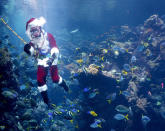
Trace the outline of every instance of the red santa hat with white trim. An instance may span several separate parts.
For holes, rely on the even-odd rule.
[[[26,27],[26,34],[27,34],[29,38],[31,38],[30,31],[31,28],[34,27],[38,26],[43,27],[46,22],[45,18],[43,17],[39,17],[41,18],[31,18],[28,22],[27,20]]]

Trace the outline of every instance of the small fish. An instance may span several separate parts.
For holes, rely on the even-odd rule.
[[[131,63],[135,63],[136,62],[136,58],[137,57],[133,56],[131,58]]]
[[[127,107],[123,105],[119,105],[115,107],[115,110],[122,113],[128,113],[130,111],[128,107],[127,109]]]
[[[107,49],[103,49],[102,52],[104,54],[108,53],[108,50]]]
[[[161,102],[159,101],[157,101],[156,105],[159,106],[161,105]]]
[[[92,128],[102,128],[101,123],[99,124],[94,122],[95,123],[93,123],[89,126]]]
[[[87,75],[87,71],[85,67],[82,68],[85,74]]]
[[[106,101],[110,104],[112,104],[110,103],[116,99],[116,95],[118,94],[115,93],[113,93],[111,94],[106,97]]]
[[[164,87],[164,83],[162,81],[161,86],[162,90]]]
[[[95,92],[93,92],[89,94],[89,98],[92,99],[93,98],[98,94],[100,93],[97,91]]]
[[[53,113],[52,112],[48,112],[48,117],[53,117]]]
[[[88,111],[88,114],[93,115],[91,116],[97,117],[99,115],[94,111]]]
[[[151,119],[147,116],[143,116],[143,114],[141,119],[142,121],[142,123],[145,127],[148,123],[148,121],[149,123]]]
[[[128,120],[128,113],[125,117],[123,114],[116,114],[114,117],[114,119],[119,120],[123,120],[124,119]]]
[[[88,92],[91,88],[87,87],[83,89],[84,92]]]
[[[72,110],[73,113],[78,113],[76,112],[80,111],[74,108]]]
[[[25,85],[21,85],[20,88],[20,90],[22,90],[26,89],[26,86]]]
[[[95,119],[94,123],[93,123],[89,126],[92,128],[102,128],[101,123],[102,122],[104,122],[106,120],[103,121],[103,119]]]
[[[76,50],[80,50],[80,48],[75,48]]]
[[[115,56],[118,56],[119,55],[119,51],[115,50],[117,51],[114,51]]]
[[[1,125],[0,128],[1,131],[5,129],[5,126],[3,125]]]
[[[146,47],[150,45],[148,43],[144,43],[145,48]]]
[[[123,70],[122,69],[122,74],[125,75],[129,74],[128,73],[127,71]]]
[[[112,100],[108,99],[110,100],[107,100],[108,104],[111,104]]]
[[[148,90],[148,95],[151,96],[153,94],[149,91]]]
[[[72,123],[70,124],[73,124],[73,120],[68,120]]]
[[[69,33],[73,34],[79,31],[79,29],[74,29],[76,30],[73,30]]]
[[[120,91],[119,96],[121,94],[125,96],[126,97],[130,97],[131,95],[132,94],[128,91]]]
[[[80,64],[83,63],[83,60],[81,59],[75,61]]]
[[[104,57],[105,56],[101,57],[101,60],[104,61]]]

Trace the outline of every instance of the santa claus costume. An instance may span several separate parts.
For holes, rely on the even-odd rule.
[[[42,28],[46,21],[43,17],[39,17],[41,18],[31,18],[26,24],[26,33],[30,40],[30,42],[24,46],[24,50],[28,55],[33,56],[36,58],[38,67],[37,74],[38,89],[41,94],[43,99],[45,103],[49,105],[49,101],[47,93],[47,90],[48,88],[46,84],[46,77],[48,73],[49,70],[51,75],[52,80],[54,83],[58,83],[61,86],[68,92],[69,89],[65,82],[62,78],[58,73],[58,69],[57,66],[59,54],[59,50],[56,44],[56,42],[52,34],[45,32],[43,28]]]

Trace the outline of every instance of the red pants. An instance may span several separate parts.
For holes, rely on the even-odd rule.
[[[40,66],[38,66],[37,74],[37,78],[38,86],[42,86],[46,84],[46,77],[48,73],[48,70],[50,70],[51,77],[53,82],[56,83],[58,83],[60,78],[58,74],[58,70],[57,65],[54,65],[50,67],[51,68]]]

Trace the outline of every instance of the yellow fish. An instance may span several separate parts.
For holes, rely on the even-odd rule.
[[[101,123],[97,125],[99,128],[102,128]]]
[[[126,120],[129,120],[128,115],[128,113],[125,117]]]
[[[123,71],[125,70],[122,70],[122,74],[125,75],[129,74],[127,73],[129,72]]]
[[[76,50],[80,50],[80,48],[76,48]]]
[[[105,56],[101,57],[101,60],[104,61],[104,57]]]
[[[99,116],[98,115],[95,111],[89,111],[89,115],[90,114],[95,117]]]
[[[71,120],[70,121],[73,125],[73,120]]]
[[[81,59],[75,61],[80,64],[81,63],[83,63],[83,60]]]
[[[108,104],[112,104],[110,103],[112,102],[110,98],[108,101],[107,99]]]
[[[144,45],[146,48],[149,44],[148,43],[144,43]]]
[[[108,50],[107,49],[103,49],[102,51],[104,54],[108,53]]]

